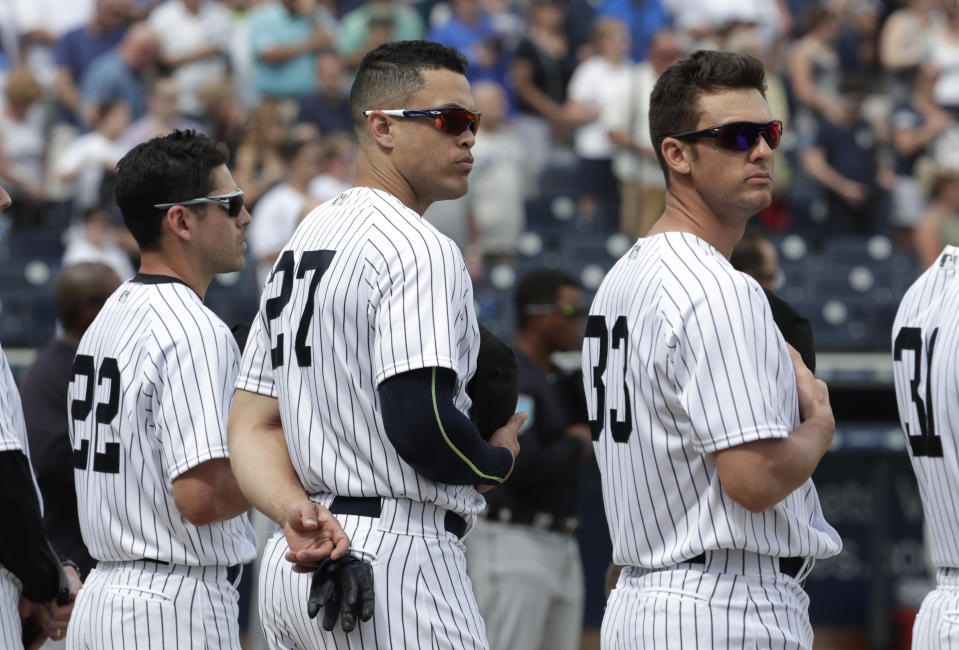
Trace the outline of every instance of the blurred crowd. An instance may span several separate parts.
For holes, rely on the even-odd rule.
[[[234,174],[254,217],[249,243],[261,279],[302,216],[351,185],[356,151],[347,97],[352,72],[367,51],[388,40],[428,38],[457,48],[468,57],[477,109],[483,112],[469,194],[461,200],[434,205],[425,216],[461,245],[474,272],[513,258],[530,199],[560,191],[576,197],[570,235],[584,228],[642,236],[662,210],[665,188],[648,133],[646,102],[659,71],[678,57],[702,47],[755,54],[768,69],[768,98],[774,116],[785,122],[785,135],[777,156],[777,197],[757,221],[768,233],[799,232],[815,247],[836,234],[884,234],[926,264],[947,243],[959,245],[959,0],[142,0],[0,0],[0,182],[15,201],[4,226],[8,242],[16,242],[17,232],[36,228],[65,233],[67,261],[104,261],[129,278],[138,254],[113,205],[112,182],[116,160],[138,143],[176,128],[197,128],[228,145]]]

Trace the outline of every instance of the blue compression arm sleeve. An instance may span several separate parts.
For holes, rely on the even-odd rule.
[[[491,445],[484,441],[470,419],[456,408],[453,401],[455,374],[450,369],[431,367],[402,373],[385,380],[378,389],[384,426],[387,434],[401,458],[428,479],[449,484],[478,484],[497,485],[503,482],[512,465],[513,455],[507,448]]]

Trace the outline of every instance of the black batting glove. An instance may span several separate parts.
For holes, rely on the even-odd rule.
[[[308,615],[314,619],[321,608],[325,609],[322,625],[326,631],[332,631],[339,615],[342,629],[346,632],[352,631],[356,625],[357,618],[364,622],[371,619],[374,611],[375,597],[373,586],[372,568],[369,562],[352,556],[346,556],[337,560],[326,559],[314,570],[308,603]]]

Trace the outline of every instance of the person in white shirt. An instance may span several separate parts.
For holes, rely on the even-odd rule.
[[[101,262],[110,267],[122,281],[130,279],[136,273],[128,255],[117,243],[110,213],[102,207],[93,207],[84,212],[82,227],[74,228],[71,233],[71,237],[63,256],[63,266],[84,262]]]

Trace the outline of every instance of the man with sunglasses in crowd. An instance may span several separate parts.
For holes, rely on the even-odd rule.
[[[239,350],[230,329],[202,303],[213,275],[243,268],[246,230],[252,218],[243,206],[243,196],[226,165],[229,156],[224,145],[192,131],[176,131],[134,147],[117,165],[116,197],[126,225],[141,249],[140,271],[111,295],[84,334],[77,349],[69,391],[70,415],[69,425],[80,525],[84,542],[97,562],[77,602],[68,637],[68,648],[240,648],[238,624],[238,591],[241,565],[253,559],[257,543],[244,513],[249,507],[231,471],[226,434],[227,415],[239,362]]]
[[[523,451],[507,484],[487,494],[487,508],[467,542],[467,558],[469,571],[492,650],[575,650],[580,647],[583,614],[584,580],[578,544],[574,535],[579,522],[580,506],[579,481],[582,459],[592,456],[592,443],[587,423],[581,376],[566,372],[550,360],[554,353],[580,349],[585,318],[582,290],[575,278],[560,270],[544,269],[528,273],[517,284],[514,297],[518,330],[513,344],[518,368],[519,409],[529,414],[519,436]]]
[[[769,114],[762,63],[751,56],[701,50],[665,69],[650,96],[650,131],[668,185],[664,214],[611,269],[592,303],[585,330],[583,366],[587,403],[613,546],[613,562],[625,566],[607,605],[602,630],[603,648],[732,647],[812,648],[813,637],[803,583],[815,560],[836,555],[842,547],[838,534],[824,519],[811,474],[832,441],[835,425],[824,382],[817,380],[780,335],[758,282],[734,269],[728,259],[748,220],[771,203],[773,150],[779,143],[782,125]]]
[[[479,336],[468,269],[459,248],[420,216],[432,202],[460,197],[467,192],[472,148],[480,121],[465,73],[466,59],[455,50],[428,41],[399,41],[382,45],[364,56],[353,83],[349,104],[359,146],[355,186],[310,212],[279,256],[267,282],[244,351],[229,427],[231,458],[240,486],[253,505],[275,518],[302,501],[328,506],[350,538],[350,558],[371,561],[375,598],[372,619],[352,612],[337,623],[326,604],[322,622],[309,620],[310,575],[330,543],[319,535],[308,544],[288,533],[274,535],[265,548],[260,575],[260,611],[265,635],[271,648],[487,648],[486,635],[467,574],[462,541],[485,503],[480,492],[507,480],[518,452],[517,433],[526,416],[517,413],[485,441],[467,415],[472,402],[464,389],[476,370]]]

